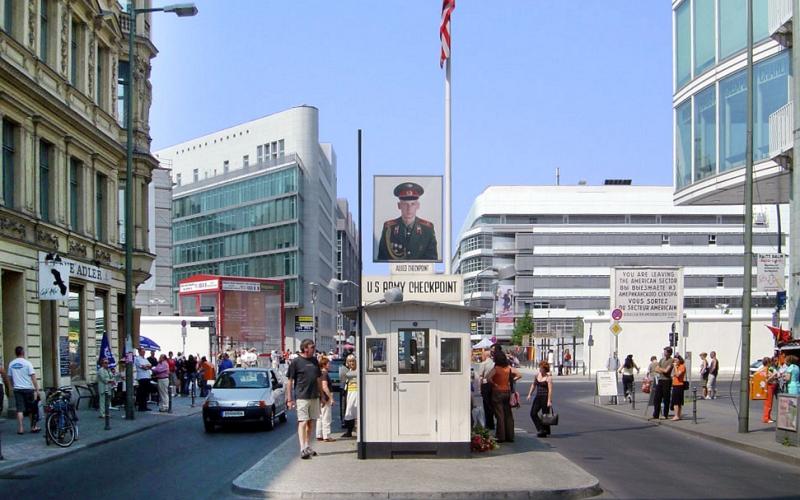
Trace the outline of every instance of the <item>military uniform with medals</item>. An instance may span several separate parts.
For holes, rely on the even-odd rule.
[[[382,261],[408,260],[413,261],[438,261],[438,247],[433,223],[417,216],[409,226],[404,223],[401,217],[385,222],[382,229],[377,260]],[[395,187],[394,194],[402,200],[417,200],[424,191],[417,183],[405,183]]]

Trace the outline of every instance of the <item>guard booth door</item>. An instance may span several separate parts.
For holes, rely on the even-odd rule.
[[[435,441],[436,434],[434,413],[435,389],[432,379],[434,375],[433,361],[439,357],[431,352],[435,344],[433,340],[435,332],[435,322],[392,322],[392,328],[398,334],[390,336],[390,354],[393,358],[392,389],[392,442],[424,442]]]

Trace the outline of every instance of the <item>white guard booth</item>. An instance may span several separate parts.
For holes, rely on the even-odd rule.
[[[363,382],[360,386],[364,391],[364,436],[359,436],[362,458],[423,457],[469,457],[471,431],[470,362],[471,348],[469,323],[478,310],[454,304],[410,301],[400,303],[371,305],[364,308],[363,346],[364,352]]]

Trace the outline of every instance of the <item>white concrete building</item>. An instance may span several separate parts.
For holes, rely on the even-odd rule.
[[[312,315],[310,283],[328,283],[335,273],[336,157],[331,145],[319,143],[318,109],[310,106],[301,106],[218,131],[157,151],[156,156],[164,164],[171,164],[173,182],[173,287],[182,279],[199,273],[283,279],[285,283],[286,329],[287,347],[293,348],[295,315]],[[335,329],[335,297],[324,287],[317,287],[318,346],[322,349],[332,349]],[[182,309],[181,314],[196,314]]]
[[[578,360],[585,360],[581,348],[585,333],[581,319],[609,318],[611,268],[618,266],[681,266],[684,274],[684,311],[690,316],[738,318],[743,286],[743,206],[674,206],[672,186],[580,185],[576,186],[491,186],[476,198],[461,229],[452,268],[464,276],[464,300],[490,311],[498,273],[489,268],[514,267],[514,277],[499,282],[500,291],[512,290],[513,317],[518,319],[528,310],[532,312],[538,337],[564,338],[562,347],[576,348]],[[775,206],[760,206],[755,209],[754,253],[776,253],[778,249],[778,218]],[[774,305],[774,294],[753,293],[754,314],[768,317]],[[659,338],[643,338],[642,342],[658,346],[654,353],[666,343],[670,325],[661,325]],[[783,205],[781,251],[787,250],[788,210]],[[513,323],[498,323],[497,336],[501,340],[510,338]],[[479,333],[491,333],[491,313],[479,323]],[[719,343],[737,343],[738,337],[718,339]],[[537,346],[552,347],[558,340],[545,340]]]

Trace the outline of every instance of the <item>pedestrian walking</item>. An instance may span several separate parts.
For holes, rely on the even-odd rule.
[[[634,369],[638,374],[640,370],[633,359],[633,354],[628,354],[622,366],[617,371],[622,374],[623,389],[624,395],[627,401],[631,402],[632,398],[634,381]]]
[[[358,377],[356,357],[351,354],[346,357],[345,365],[346,369],[340,377],[346,392],[346,400],[344,421],[343,426],[346,431],[342,436],[344,438],[352,438],[358,415],[358,392],[357,375]]]
[[[762,422],[767,424],[774,423],[774,421],[771,417],[773,402],[778,390],[778,379],[779,373],[777,369],[777,358],[764,357],[762,363],[763,365],[762,369],[766,371],[767,396],[764,403],[762,418]]]
[[[321,371],[314,355],[315,345],[311,339],[304,339],[301,343],[301,354],[291,363],[287,372],[287,409],[297,408],[298,434],[301,455],[301,459],[308,459],[317,454],[310,445],[315,422],[320,417]]]
[[[169,385],[173,387],[177,387],[177,361],[173,356],[173,352],[169,351],[167,359],[169,366]]]
[[[551,431],[550,425],[544,424],[539,413],[548,413],[552,411],[552,399],[553,389],[552,376],[550,372],[550,367],[547,362],[543,361],[539,363],[539,369],[530,388],[527,396],[527,400],[531,400],[532,394],[534,397],[530,414],[536,428],[538,437],[546,437],[550,435]]]
[[[100,365],[97,370],[98,392],[99,414],[99,418],[105,418],[106,414],[106,401],[109,400],[109,406],[112,404],[110,399],[116,385],[116,379],[109,367],[109,361],[106,357],[100,359]]]
[[[30,421],[30,433],[39,433],[41,429],[38,425],[39,418],[38,403],[40,399],[38,383],[34,367],[24,356],[25,352],[23,346],[15,346],[15,352],[16,358],[9,363],[8,370],[8,378],[12,386],[15,400],[18,434],[24,434],[23,420],[25,414],[29,415]]]
[[[329,442],[337,441],[330,436],[331,431],[332,413],[332,407],[334,403],[333,395],[331,389],[331,383],[328,370],[329,364],[329,358],[324,356],[320,358],[319,363],[321,374],[321,406],[320,417],[317,422],[316,431],[316,437],[318,441]]]
[[[494,366],[490,350],[483,348],[482,355],[482,360],[478,367],[477,375],[479,379],[483,410],[485,419],[485,429],[494,430],[494,413],[491,396],[492,385],[488,377],[489,373]]]
[[[564,375],[570,375],[571,371],[572,363],[572,356],[569,349],[565,349],[563,357]]]
[[[709,368],[709,362],[707,358],[708,354],[705,352],[701,352],[699,355],[701,360],[700,369],[700,374],[702,382],[703,392],[702,398],[706,399],[708,395],[708,380],[710,371]]]
[[[179,352],[176,361],[176,369],[177,393],[184,396],[186,387],[185,380],[186,374],[185,367],[186,359],[183,353]]]
[[[219,365],[218,369],[218,373],[222,373],[224,370],[229,369],[234,367],[232,360],[230,359],[230,355],[226,352],[222,354],[222,359]]]
[[[191,390],[197,390],[198,385],[197,372],[198,361],[194,355],[190,354],[187,359],[185,364],[186,378],[186,384],[187,395],[190,394]]]
[[[156,381],[159,399],[159,412],[167,412],[169,409],[169,365],[167,356],[165,354],[161,354],[159,358],[158,363],[152,370],[154,377]]]
[[[653,419],[658,419],[661,407],[663,406],[663,419],[669,418],[669,409],[671,396],[673,363],[672,356],[673,351],[672,347],[666,346],[663,351],[663,357],[659,360],[657,365],[654,370],[658,377],[654,393],[654,403]]]
[[[705,399],[716,399],[717,389],[716,390],[717,382],[717,378],[719,370],[719,361],[717,358],[715,351],[711,351],[710,354],[709,370],[707,388],[707,394]]]
[[[146,404],[151,391],[151,386],[150,382],[152,377],[152,366],[145,357],[145,350],[140,347],[137,355],[134,360],[135,373],[138,384],[138,388],[136,394],[136,398],[138,411],[150,411]]]
[[[684,360],[681,355],[676,354],[673,361],[671,397],[671,408],[675,414],[671,420],[676,421],[680,420],[682,415],[682,407],[684,403],[685,380],[686,374],[686,369]]]
[[[521,375],[516,369],[511,367],[507,356],[501,350],[494,353],[494,366],[487,376],[492,385],[492,399],[494,414],[496,421],[495,435],[498,442],[514,442],[514,422],[512,410],[510,405],[511,387],[512,383],[520,379]]]
[[[198,376],[200,388],[200,397],[206,397],[209,392],[209,387],[215,382],[215,370],[213,364],[209,363],[206,357],[202,355],[198,368]]]

